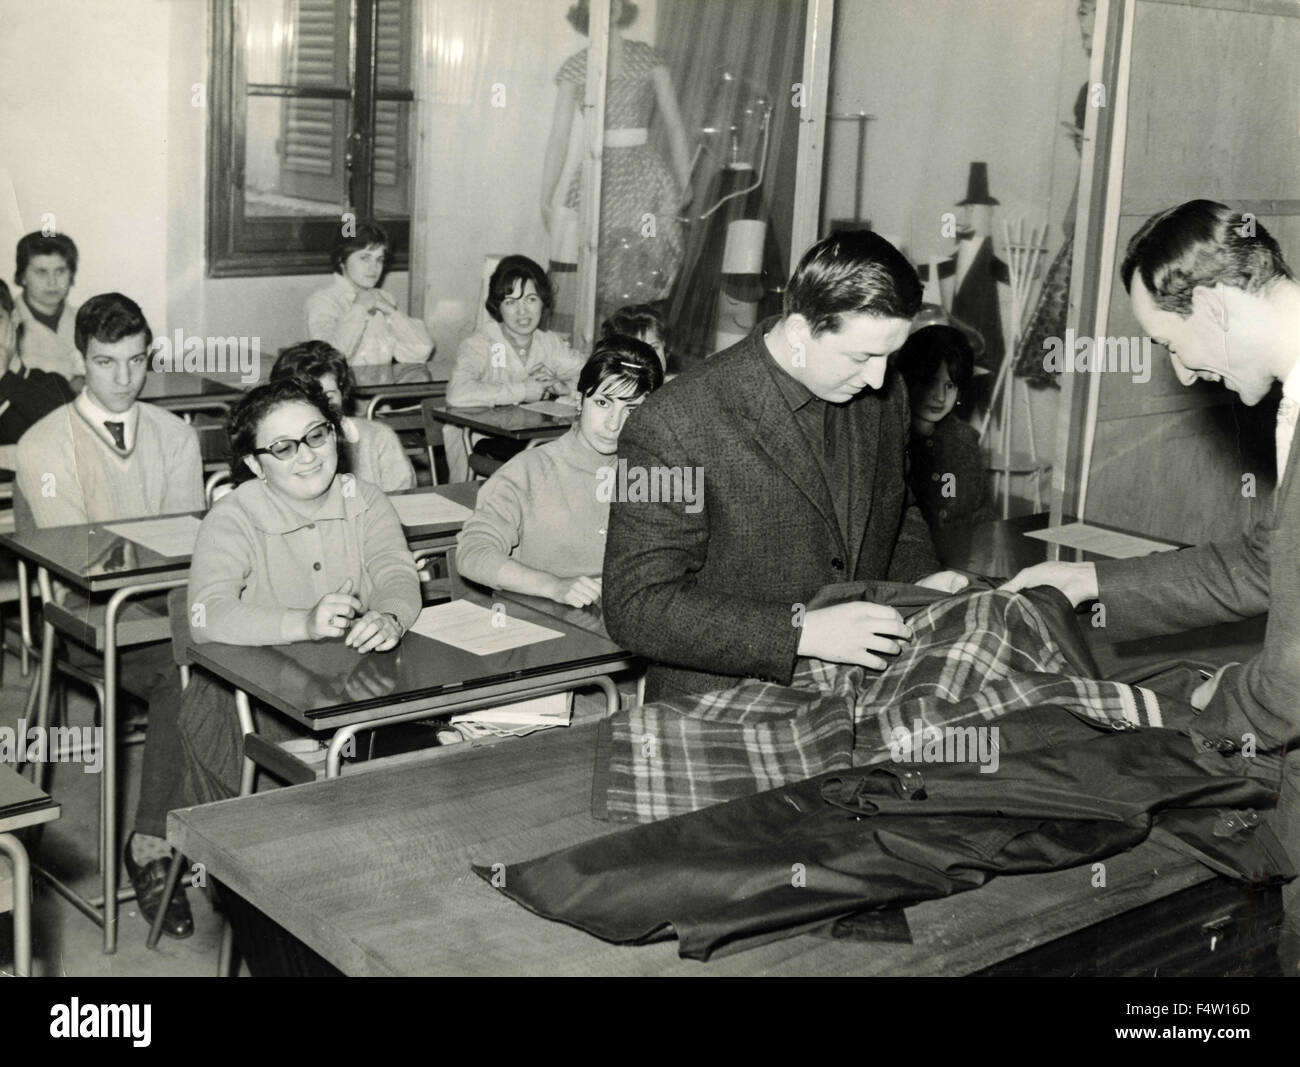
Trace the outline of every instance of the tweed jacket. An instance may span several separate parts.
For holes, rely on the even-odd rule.
[[[1194,735],[1205,748],[1242,746],[1244,734],[1251,733],[1260,752],[1300,743],[1300,487],[1300,444],[1291,448],[1285,472],[1280,472],[1272,516],[1233,540],[1136,559],[1103,561],[1096,564],[1100,600],[1107,610],[1107,634],[1116,641],[1176,632],[1269,613],[1263,650],[1244,664],[1226,670],[1212,699],[1191,726]]]
[[[906,488],[903,463],[910,419],[902,380],[891,368],[880,390],[865,390],[845,407],[836,447],[850,454],[853,492],[843,534],[824,475],[771,374],[760,361],[771,359],[763,340],[768,321],[744,340],[684,374],[649,397],[629,419],[619,440],[619,462],[630,472],[688,468],[696,472],[695,503],[613,499],[603,574],[603,616],[613,640],[653,661],[647,681],[647,699],[728,688],[747,676],[789,685],[794,669],[804,608],[821,586],[843,581],[881,579],[911,581],[939,569],[929,532]]]

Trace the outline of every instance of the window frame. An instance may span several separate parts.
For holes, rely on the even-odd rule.
[[[351,86],[343,89],[268,85],[246,86],[235,0],[210,0],[211,29],[206,190],[206,275],[210,278],[318,274],[332,272],[329,253],[340,231],[340,219],[275,217],[251,219],[243,214],[243,195],[247,100],[250,95],[305,99],[342,100],[348,104],[349,135],[348,200],[359,221],[371,217],[374,209],[374,148],[376,103],[384,101],[407,102],[409,130],[415,139],[414,89],[379,89],[376,26],[378,0],[351,0]],[[402,217],[379,220],[393,242],[389,270],[408,271],[412,213]]]

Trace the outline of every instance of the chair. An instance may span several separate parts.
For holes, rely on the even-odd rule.
[[[445,425],[436,418],[433,412],[434,406],[441,403],[440,398],[427,398],[421,402],[421,419],[425,438],[426,450],[432,470],[436,471],[434,453],[439,445],[443,446],[448,459],[449,476],[452,471],[452,455],[458,448],[467,457],[469,469],[472,475],[485,480],[503,465],[502,461],[473,452],[473,433],[467,428]]]
[[[219,499],[234,489],[232,476],[228,470],[219,470],[210,474],[205,483],[205,500],[209,508]]]

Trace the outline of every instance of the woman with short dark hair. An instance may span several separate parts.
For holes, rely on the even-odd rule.
[[[336,275],[330,285],[312,294],[306,302],[307,335],[312,339],[326,341],[338,349],[352,366],[426,362],[432,352],[433,342],[424,323],[398,311],[396,300],[380,286],[391,263],[391,241],[383,228],[367,221],[339,238],[330,257]]]

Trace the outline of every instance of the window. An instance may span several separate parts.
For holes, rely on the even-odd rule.
[[[340,231],[344,213],[379,219],[399,250],[393,265],[404,270],[410,229],[410,138],[414,95],[411,88],[412,6],[407,0],[212,0],[212,63],[208,182],[208,274],[212,277],[329,272],[328,253]]]

